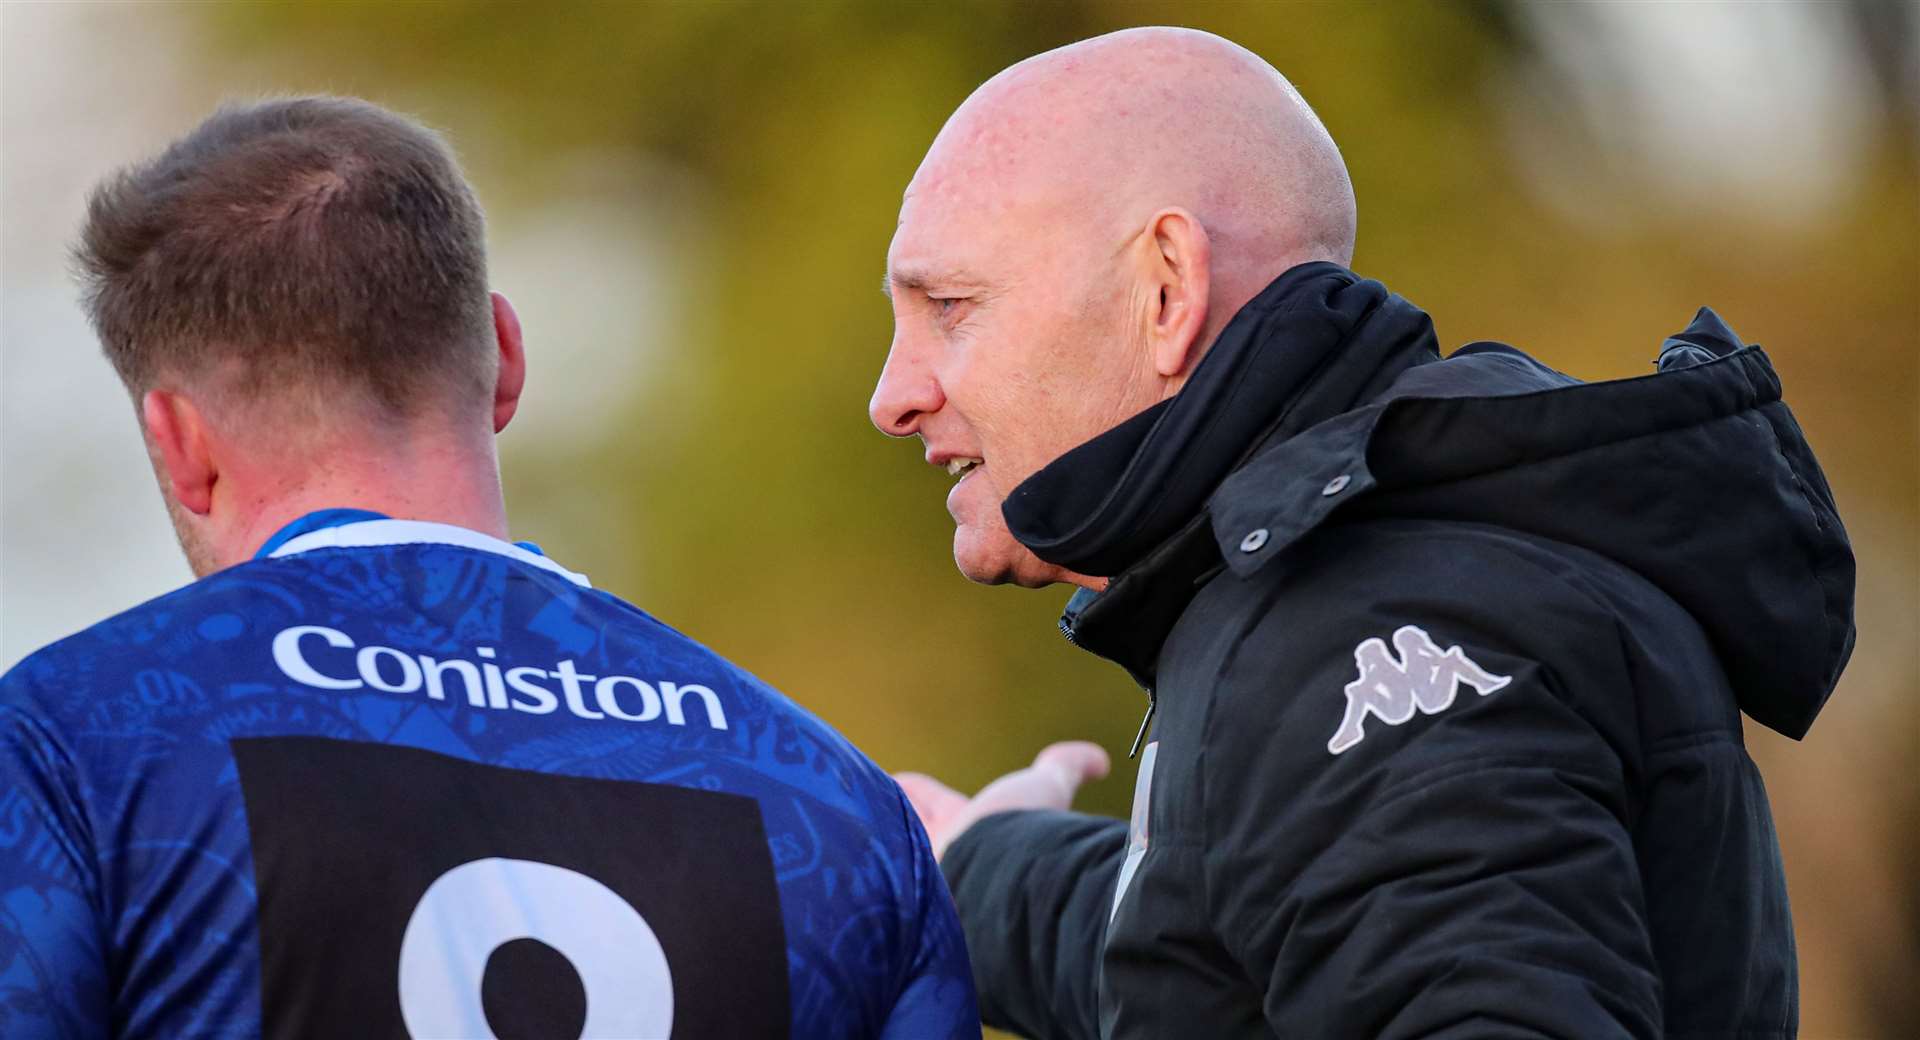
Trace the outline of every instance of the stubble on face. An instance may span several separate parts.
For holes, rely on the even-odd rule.
[[[983,320],[979,335],[964,348],[974,356],[946,385],[950,415],[933,420],[936,429],[961,430],[987,462],[949,497],[948,506],[956,525],[953,547],[956,566],[970,580],[984,584],[1011,584],[1038,589],[1064,580],[1086,585],[1091,580],[1038,558],[1011,534],[1003,506],[1015,489],[1064,454],[1118,424],[1152,402],[1133,392],[1136,373],[1118,357],[1130,337],[1120,269],[1092,255],[1062,264],[1057,252],[1050,267],[1041,256],[1016,276],[1000,304],[1005,311]]]
[[[1010,533],[1002,509],[1014,489],[1058,457],[1153,403],[1139,385],[1147,358],[1132,330],[1135,295],[1121,255],[1128,236],[1113,215],[1088,204],[1086,193],[1057,170],[1057,154],[1027,155],[1024,162],[936,145],[909,187],[889,260],[895,288],[896,352],[912,355],[938,385],[944,405],[920,419],[917,431],[934,457],[978,455],[985,462],[949,494],[947,506],[956,526],[952,549],[957,569],[976,583],[1043,587],[1061,581],[1091,581],[1036,557]],[[940,317],[930,299],[964,297],[952,319]],[[956,136],[973,146],[985,135],[962,132]],[[970,271],[970,276],[943,280],[944,271]],[[994,133],[1002,141],[1013,129],[1002,123]]]

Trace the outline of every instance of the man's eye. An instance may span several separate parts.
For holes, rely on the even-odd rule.
[[[929,297],[935,309],[938,316],[943,318],[950,317],[964,301],[964,298],[946,297]]]

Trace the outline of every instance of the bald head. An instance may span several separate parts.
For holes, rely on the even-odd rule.
[[[1217,36],[1185,29],[1147,28],[1114,33],[1036,56],[1011,67],[981,86],[947,121],[907,189],[889,254],[887,286],[895,318],[894,339],[869,411],[875,424],[890,435],[922,437],[929,462],[963,477],[946,502],[956,522],[955,555],[962,571],[977,581],[1037,585],[1077,579],[1032,557],[1006,530],[1001,507],[1014,486],[1063,453],[1177,392],[1232,315],[1286,269],[1315,259],[1349,264],[1354,242],[1355,205],[1343,161],[1324,127],[1289,83],[1259,57]]]
[[[1357,220],[1351,185],[1339,151],[1324,126],[1291,84],[1259,56],[1219,36],[1191,29],[1152,27],[1118,31],[1034,56],[1006,69],[976,90],[944,126],[906,193],[909,205],[925,194],[983,214],[1047,208],[1078,224],[1087,236],[1120,233],[1158,208],[1177,205],[1195,214],[1211,238],[1215,288],[1231,311],[1288,267],[1313,259],[1350,264]]]

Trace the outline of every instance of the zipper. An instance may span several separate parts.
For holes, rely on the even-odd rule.
[[[1148,700],[1146,712],[1128,755],[1129,759],[1136,758],[1149,731],[1157,706],[1157,698],[1152,690],[1148,690]]]
[[[1146,712],[1130,749],[1128,759],[1136,758],[1148,733],[1157,708],[1157,699],[1152,688],[1146,690],[1148,700]],[[1079,643],[1069,619],[1063,616],[1057,622],[1060,631],[1069,644],[1079,648]]]

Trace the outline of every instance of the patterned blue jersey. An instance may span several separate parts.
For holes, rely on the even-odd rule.
[[[464,529],[338,509],[304,518],[271,540],[260,555],[43,649],[0,678],[0,1035],[9,1038],[390,1037],[979,1037],[971,976],[951,900],[910,807],[893,781],[820,721],[719,656],[537,553]]]

